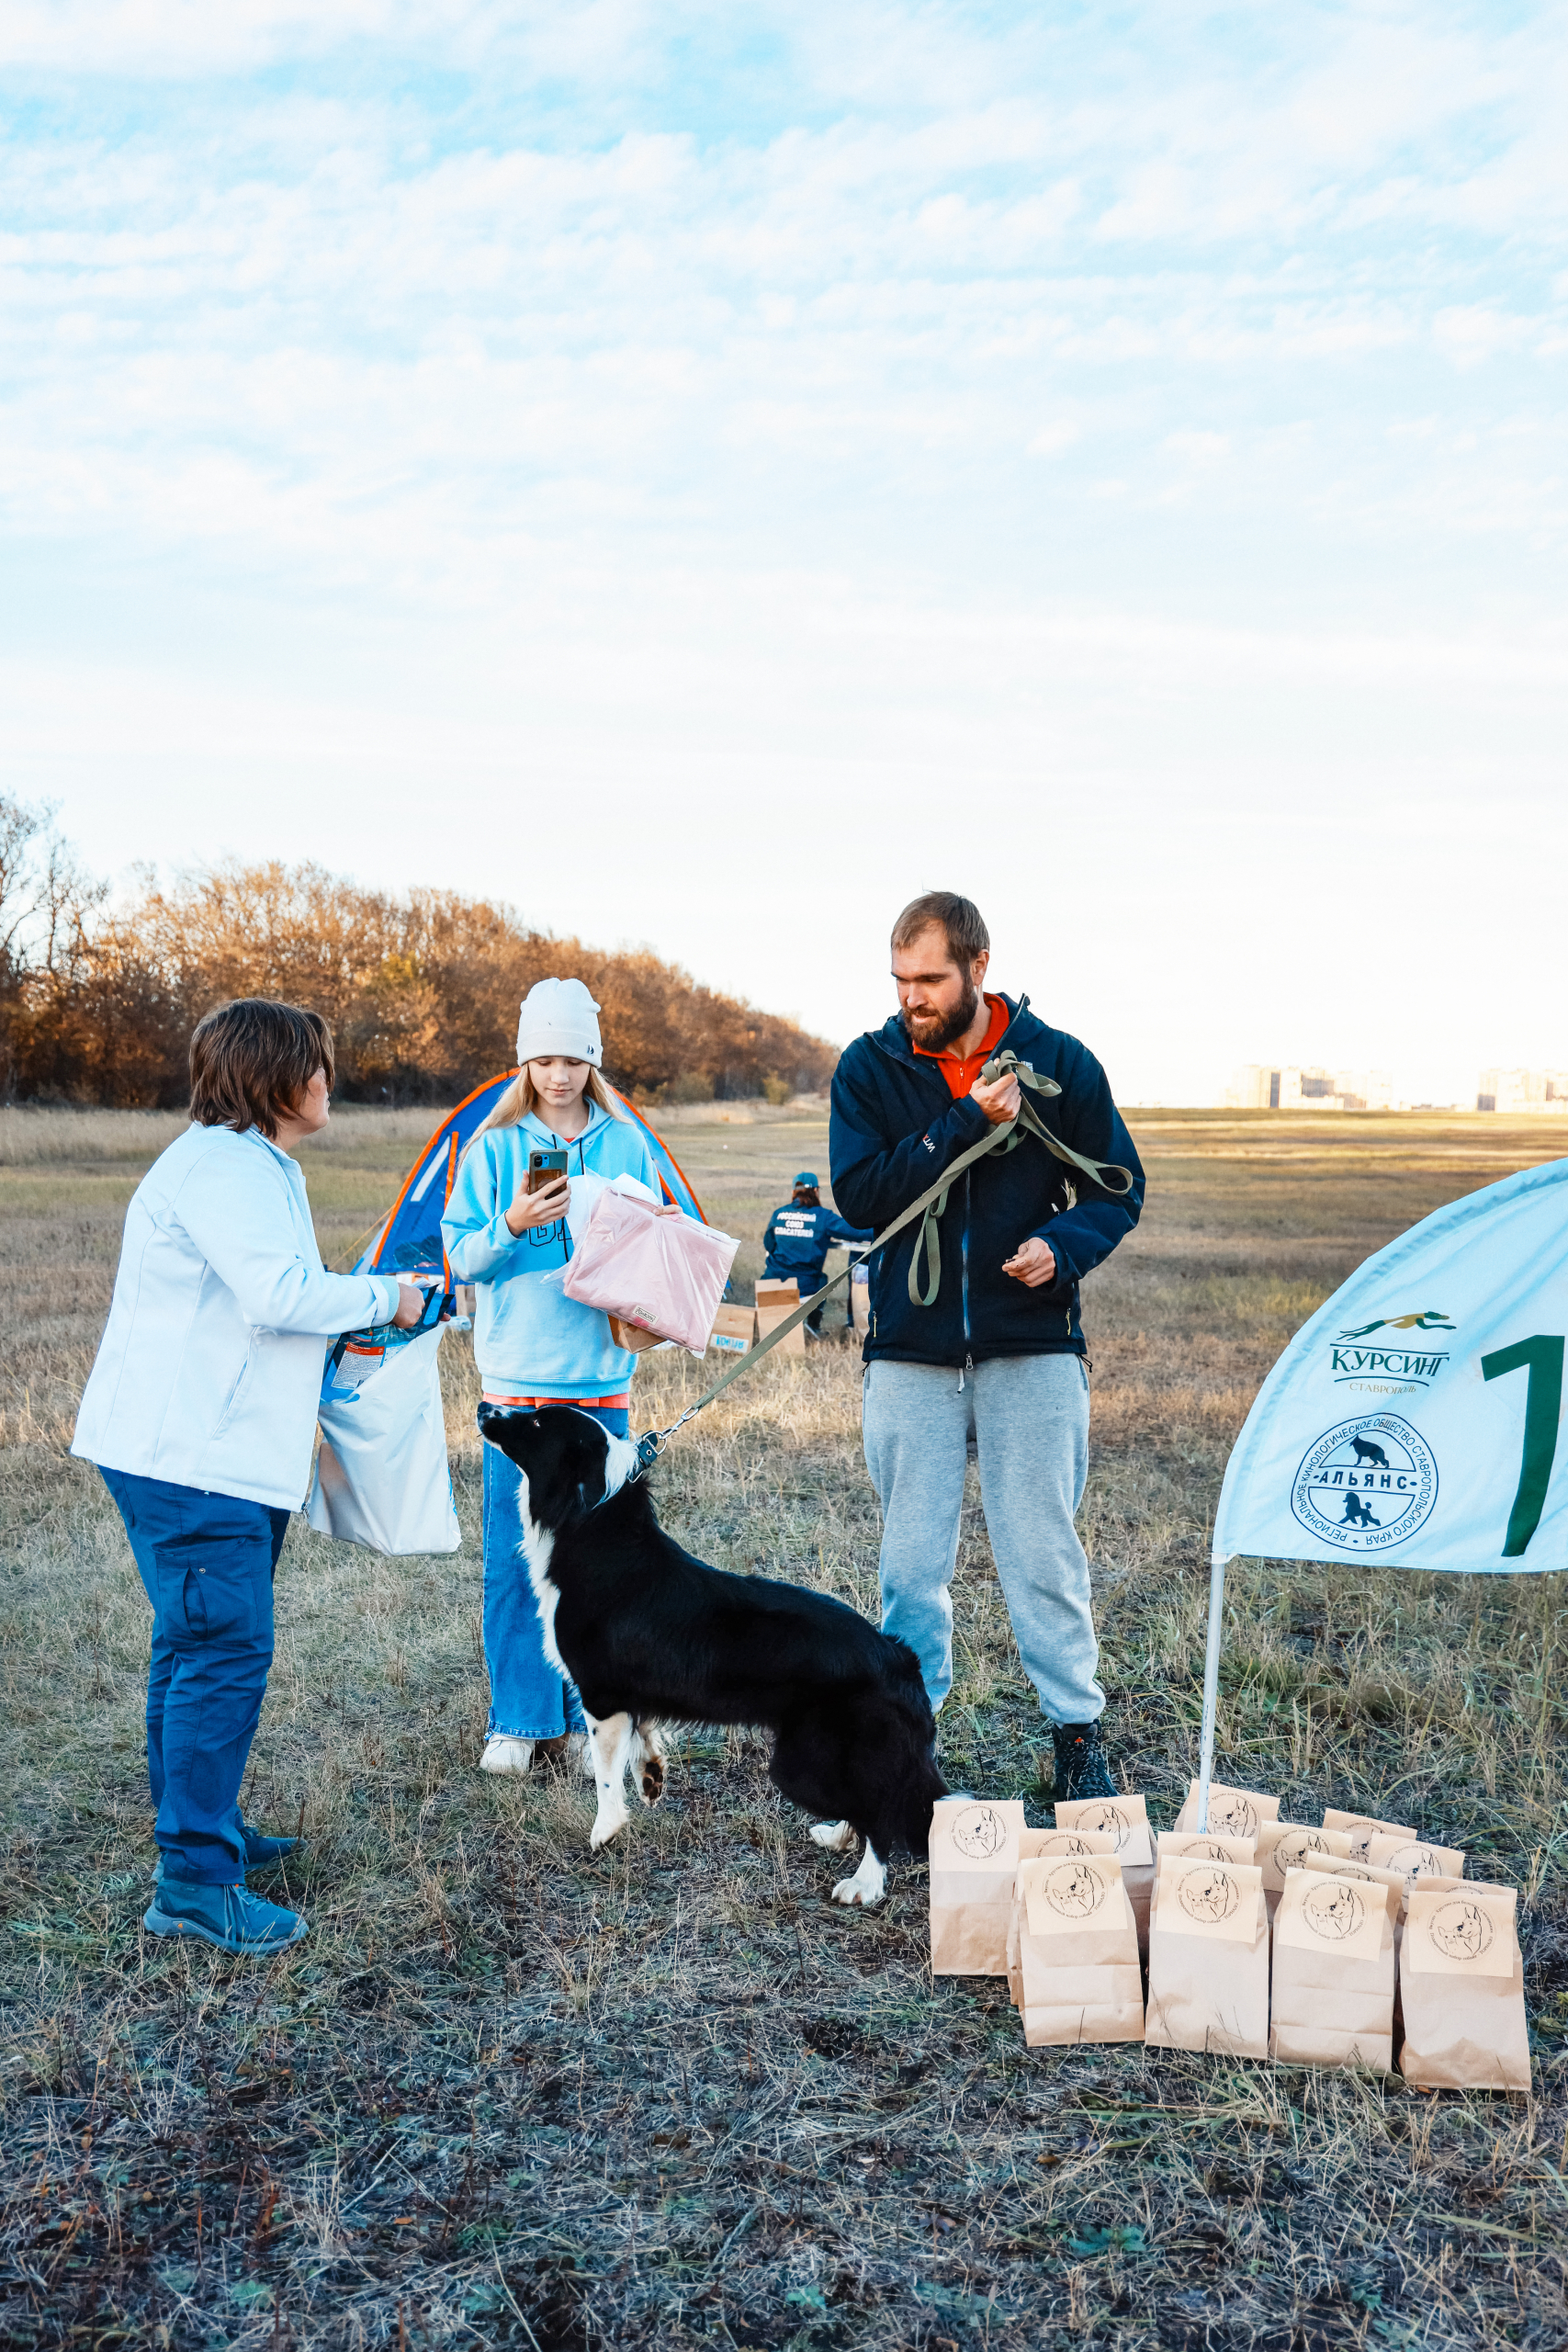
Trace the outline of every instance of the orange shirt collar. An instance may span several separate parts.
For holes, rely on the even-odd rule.
[[[986,992],[983,1000],[990,1010],[990,1018],[983,1042],[976,1052],[962,1058],[950,1047],[934,1054],[911,1040],[914,1053],[937,1061],[954,1100],[965,1097],[1006,1031],[1010,1015],[1004,998]]]

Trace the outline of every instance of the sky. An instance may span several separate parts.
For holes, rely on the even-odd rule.
[[[886,1015],[889,922],[918,890],[965,890],[993,932],[992,980],[1089,1042],[1127,1102],[1212,1101],[1242,1061],[1386,1067],[1413,1099],[1466,1099],[1483,1062],[1568,1065],[1562,967],[1567,728],[1568,22],[1562,6],[915,6],[905,0],[502,6],[486,0],[0,0],[0,788],[52,803],[87,863],[118,882],[221,856],[313,858],[370,885],[433,884],[508,900],[538,927],[655,950],[840,1042]]]

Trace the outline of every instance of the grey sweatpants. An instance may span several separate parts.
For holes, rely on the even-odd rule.
[[[956,1369],[876,1359],[865,1370],[863,1409],[865,1459],[885,1516],[880,1566],[884,1630],[902,1637],[915,1652],[934,1709],[945,1699],[953,1681],[953,1613],[950,1589],[956,1562],[968,1442],[976,1441],[985,1518],[1018,1649],[1045,1713],[1055,1724],[1083,1724],[1098,1719],[1106,1702],[1095,1676],[1098,1659],[1087,1559],[1073,1522],[1085,1486],[1089,1408],[1087,1374],[1077,1354],[1057,1353],[989,1359],[960,1377]]]

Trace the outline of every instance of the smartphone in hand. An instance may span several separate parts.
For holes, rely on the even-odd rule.
[[[549,1190],[567,1175],[568,1155],[565,1149],[530,1150],[528,1159],[526,1191],[531,1194]]]

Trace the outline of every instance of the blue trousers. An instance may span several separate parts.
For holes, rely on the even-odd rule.
[[[491,1696],[486,1736],[503,1736],[538,1741],[586,1729],[578,1690],[545,1658],[540,1614],[524,1558],[521,1506],[522,1473],[495,1444],[483,1445],[483,1645]],[[625,1408],[583,1408],[613,1435],[627,1436],[629,1417]]]
[[[243,1827],[238,1799],[274,1653],[273,1578],[290,1515],[286,1510],[104,1467],[101,1473],[120,1511],[154,1616],[146,1714],[149,1778],[157,1840],[172,1876],[214,1885],[241,1884],[245,1874]]]

